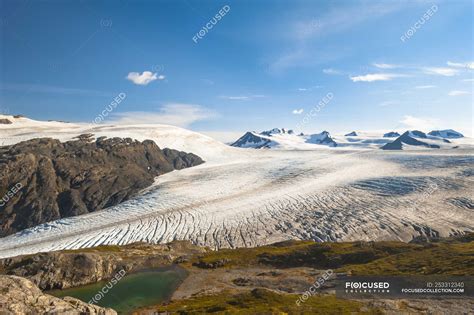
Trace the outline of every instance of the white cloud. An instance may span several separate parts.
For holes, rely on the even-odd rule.
[[[307,91],[307,88],[298,88],[298,91]]]
[[[350,77],[350,79],[354,82],[366,82],[383,81],[387,81],[397,77],[402,77],[406,75],[396,74],[384,73],[380,73],[378,74],[370,74]]]
[[[161,80],[166,79],[164,75],[157,76],[157,73],[153,73],[149,71],[145,71],[141,74],[137,72],[131,72],[127,75],[126,79],[127,79],[133,82],[134,84],[139,85],[147,85],[151,82],[155,80]]]
[[[474,79],[465,79],[461,81],[465,82],[473,82],[474,80]]]
[[[448,61],[447,64],[448,66],[460,68],[474,69],[474,62],[470,62],[464,63],[454,62]]]
[[[398,67],[398,66],[393,64],[379,63],[373,63],[373,67],[374,66],[381,69],[393,69]]]
[[[426,67],[422,70],[427,74],[434,75],[449,76],[453,76],[459,74],[459,70],[445,67]]]
[[[304,109],[295,109],[291,112],[294,114],[299,115],[303,113]]]
[[[403,119],[399,122],[401,123],[408,129],[414,130],[412,129],[414,129],[427,131],[436,128],[438,121],[437,119],[429,118],[416,117],[408,115],[405,115]]]
[[[415,86],[416,89],[427,89],[434,88],[437,86],[433,85],[422,85],[420,86]]]
[[[216,117],[216,113],[202,106],[193,104],[171,103],[165,105],[156,112],[127,112],[114,114],[112,118],[112,123],[117,124],[164,124],[182,127],[187,127],[196,121],[207,120]]]
[[[449,96],[459,96],[466,95],[470,94],[470,93],[466,91],[457,90],[453,90],[448,93]]]
[[[328,69],[322,69],[323,73],[330,75],[341,75],[342,73],[341,71],[330,68],[326,68]]]

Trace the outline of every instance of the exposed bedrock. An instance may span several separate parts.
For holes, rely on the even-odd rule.
[[[44,293],[35,285],[30,281],[21,277],[0,275],[0,314],[76,314],[113,315],[118,313],[109,308],[104,308],[83,302],[77,299],[71,297],[57,298]]]
[[[168,149],[160,149],[151,139],[141,142],[126,138],[99,138],[95,141],[91,140],[92,135],[79,135],[78,140],[65,142],[49,138],[39,138],[0,148],[0,237],[43,223],[62,218],[84,214],[116,205],[129,199],[142,189],[152,184],[156,176],[169,172],[201,164],[203,160],[194,154]]]

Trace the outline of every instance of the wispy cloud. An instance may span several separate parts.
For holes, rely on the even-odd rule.
[[[285,29],[280,32],[288,40],[293,47],[275,58],[270,63],[269,68],[271,72],[280,72],[292,67],[313,65],[324,62],[337,59],[337,53],[333,50],[327,52],[326,54],[319,51],[320,55],[316,59],[313,52],[309,51],[309,44],[312,40],[333,34],[343,32],[365,22],[376,19],[401,10],[414,5],[411,1],[387,1],[379,3],[367,1],[361,3],[337,6],[332,9],[326,10],[322,14],[303,20],[299,18],[289,23],[291,25],[284,25]]]
[[[465,79],[461,81],[465,82],[473,82],[474,80],[474,79]]]
[[[448,61],[447,64],[448,66],[452,67],[461,68],[474,69],[474,62],[469,62],[465,63],[455,62]]]
[[[354,82],[365,82],[384,81],[388,81],[394,79],[392,78],[403,77],[407,75],[388,73],[378,73],[376,74],[370,74],[355,76],[351,76],[350,79]]]
[[[279,56],[274,60],[270,63],[269,68],[270,72],[278,73],[296,65],[304,63],[303,61],[309,58],[310,53],[301,48],[299,49],[295,49],[290,52],[283,54]]]
[[[256,94],[258,95],[245,95],[227,96],[219,96],[220,98],[230,100],[249,100],[253,99],[262,98],[266,96],[264,95]]]
[[[415,86],[416,89],[429,89],[437,87],[434,85],[421,85],[419,86]]]
[[[429,130],[436,128],[436,127],[440,120],[432,118],[416,117],[409,115],[405,115],[403,119],[400,121],[407,129],[411,129],[411,130],[415,129],[428,131]]]
[[[323,69],[322,72],[329,75],[342,75],[343,73],[341,71],[330,68],[325,68],[327,69]]]
[[[450,76],[454,76],[459,74],[459,70],[451,68],[445,67],[426,67],[421,69],[427,74],[433,75]]]
[[[221,96],[221,98],[231,100],[247,100],[250,98],[247,96]]]
[[[193,123],[199,121],[211,119],[217,116],[216,113],[202,106],[194,104],[171,103],[165,105],[155,112],[146,112],[142,111],[117,113],[112,116],[112,123],[117,124],[164,124],[182,127],[188,127]]]
[[[207,79],[201,79],[201,82],[207,85],[214,85],[215,83],[214,81]]]
[[[45,85],[35,84],[0,84],[0,90],[16,91],[24,93],[41,93],[52,94],[75,95],[100,96],[112,96],[115,94],[100,91],[87,89],[71,88],[56,86]]]
[[[373,63],[373,67],[374,66],[381,69],[393,69],[399,67],[398,65],[383,63]]]
[[[302,114],[304,111],[304,109],[294,109],[292,112],[293,114],[298,115]]]
[[[467,91],[457,90],[453,90],[448,93],[449,96],[459,96],[471,94]]]
[[[131,72],[127,75],[126,79],[132,82],[137,85],[143,85],[143,86],[147,85],[153,81],[157,80],[161,80],[165,79],[165,75],[159,75],[158,77],[157,73],[153,73],[149,71],[145,71],[142,73],[135,72]]]
[[[304,92],[306,91],[309,91],[314,89],[318,89],[322,87],[323,86],[318,85],[314,85],[316,86],[313,86],[305,88],[299,88],[296,90]]]
[[[402,9],[408,5],[412,5],[408,2],[384,2],[382,3],[368,2],[355,5],[339,6],[318,17],[302,21],[300,20],[296,21],[291,31],[292,36],[299,40],[303,40],[308,38],[340,32],[351,28],[368,20],[378,18]]]
[[[385,107],[395,105],[399,103],[395,101],[385,101],[379,104],[380,107]]]

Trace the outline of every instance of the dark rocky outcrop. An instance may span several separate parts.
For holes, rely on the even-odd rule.
[[[413,130],[411,131],[410,132],[410,136],[420,138],[426,139],[427,137],[427,136],[424,132],[417,130]]]
[[[461,138],[465,137],[460,133],[452,129],[448,129],[446,130],[434,130],[428,133],[428,135],[445,138],[455,139],[457,138]]]
[[[233,143],[230,146],[247,148],[249,147],[254,148],[263,148],[268,147],[271,142],[271,140],[259,136],[252,132],[246,132],[243,136]],[[267,135],[263,133],[262,133],[260,134]]]
[[[386,150],[402,150],[403,148],[403,144],[405,144],[413,146],[421,146],[429,148],[440,148],[440,146],[439,145],[431,144],[426,143],[418,140],[410,136],[410,132],[408,131],[407,131],[391,143],[388,143],[381,147],[381,149]]]
[[[398,137],[401,135],[397,132],[387,132],[389,133],[385,133],[383,136],[383,137],[388,138],[393,138]]]
[[[349,133],[344,135],[345,136],[357,136],[357,133],[354,131],[353,131]]]
[[[172,171],[201,164],[203,159],[193,154],[169,149],[161,150],[151,139],[141,142],[130,139],[114,138],[108,139],[101,137],[95,141],[91,140],[92,135],[80,135],[77,140],[65,142],[49,138],[39,138],[0,148],[0,238],[29,227],[61,218],[79,215],[103,209],[120,203],[129,199],[142,189],[152,184],[156,176]]]
[[[0,119],[0,124],[12,124],[12,122],[8,119]]]

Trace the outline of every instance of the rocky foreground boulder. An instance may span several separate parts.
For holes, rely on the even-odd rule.
[[[34,139],[9,146],[0,147],[0,237],[5,236],[36,225],[61,218],[84,214],[116,205],[131,198],[144,188],[152,184],[156,176],[169,172],[201,164],[203,160],[194,154],[168,149],[160,149],[151,139],[141,142],[127,138],[111,138],[101,137],[93,142],[91,133],[80,136],[75,140],[62,143],[58,140],[47,138]]]
[[[21,277],[0,275],[0,314],[67,314],[114,315],[118,314],[110,308],[104,308],[94,305],[85,303],[77,299],[71,297],[57,298],[44,293],[35,285],[30,281]]]

